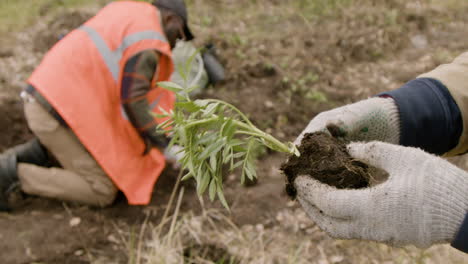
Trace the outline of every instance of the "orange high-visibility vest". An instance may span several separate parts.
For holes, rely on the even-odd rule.
[[[131,57],[144,50],[156,50],[161,54],[158,64],[158,70],[153,80],[153,88],[148,95],[149,102],[156,113],[160,107],[168,111],[174,108],[175,98],[174,93],[156,86],[155,82],[168,80],[173,70],[170,45],[166,39],[160,20],[160,13],[152,4],[130,1],[119,1],[107,5],[96,15],[79,28],[71,32],[55,45],[45,56],[28,81],[33,86],[44,96],[66,122],[86,148],[116,185],[126,196],[130,204],[149,204],[154,184],[165,166],[165,158],[159,150],[153,148],[148,154],[144,155],[145,144],[139,134],[126,117],[122,108],[121,93],[121,81],[125,64]],[[155,120],[159,123],[165,120]]]

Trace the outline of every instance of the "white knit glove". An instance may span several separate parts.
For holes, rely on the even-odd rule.
[[[181,165],[179,161],[183,158],[184,154],[183,147],[182,147],[178,145],[173,145],[170,147],[165,148],[164,153],[164,155],[166,159],[166,161],[170,163],[174,169],[178,169],[182,166]]]
[[[175,69],[170,78],[171,81],[183,86],[187,85],[189,87],[197,86],[197,88],[190,93],[191,97],[199,94],[208,86],[209,82],[209,78],[207,73],[204,67],[203,59],[200,53],[197,54],[197,49],[192,42],[182,41],[178,40],[175,47],[172,51],[172,58],[174,62]],[[185,83],[184,78],[180,74],[180,70],[186,68],[188,62],[194,54],[195,56],[190,65],[188,69],[190,69],[186,76],[187,80],[187,83]]]
[[[456,234],[468,210],[468,173],[456,167],[445,160],[424,152],[419,149],[399,146],[378,142],[354,143],[348,145],[348,152],[355,158],[385,170],[389,173],[389,178],[382,184],[365,189],[345,190],[340,190],[321,183],[308,177],[300,176],[294,181],[298,194],[298,200],[311,219],[332,237],[342,239],[361,239],[382,242],[396,246],[411,244],[424,248],[436,243],[450,242]]]
[[[354,141],[370,141],[375,140],[397,144],[399,143],[400,125],[399,113],[396,104],[392,98],[383,98],[375,97],[321,113],[314,118],[295,141],[296,146],[300,144],[304,134],[320,131],[328,132],[326,127],[330,124],[336,125],[344,135],[344,139],[349,142]]]

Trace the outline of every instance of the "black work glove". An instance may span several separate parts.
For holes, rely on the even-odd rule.
[[[206,44],[202,52],[202,56],[204,64],[205,71],[206,71],[209,79],[209,83],[212,84],[216,84],[216,83],[224,80],[225,76],[224,67],[223,67],[218,59],[215,46],[212,44]]]
[[[161,150],[165,149],[168,145],[170,141],[170,139],[166,136],[157,131],[156,126],[149,129],[148,129],[144,132],[142,134],[143,139],[145,143],[145,149],[143,155],[144,155],[148,154],[151,149],[155,147]]]

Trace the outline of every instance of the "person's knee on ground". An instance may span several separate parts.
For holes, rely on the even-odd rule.
[[[18,166],[18,175],[21,188],[27,194],[67,201],[76,202],[91,206],[104,207],[111,205],[114,201],[118,192],[117,187],[108,179],[101,177],[82,177],[74,172],[58,168],[46,168],[29,164],[21,163]],[[93,181],[86,181],[90,178],[93,178]]]

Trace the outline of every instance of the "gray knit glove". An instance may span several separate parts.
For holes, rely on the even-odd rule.
[[[183,147],[182,147],[178,145],[174,145],[170,146],[169,148],[169,146],[164,149],[164,155],[166,159],[166,161],[170,163],[174,169],[178,169],[181,168],[180,160],[183,158],[184,154],[184,152]]]
[[[370,188],[353,190],[340,190],[321,183],[308,177],[300,176],[295,181],[299,201],[311,219],[332,237],[343,239],[361,239],[382,242],[396,246],[411,244],[424,248],[436,243],[444,243],[452,241],[458,230],[468,210],[468,173],[456,167],[445,160],[424,152],[420,149],[398,146],[380,142],[354,143],[347,145],[350,155],[371,165],[384,169],[389,173],[389,177],[384,183]]]
[[[399,114],[397,106],[392,98],[381,98],[377,97],[361,101],[321,113],[312,120],[296,140],[294,144],[299,145],[302,139],[304,134],[319,131],[323,131],[328,133],[327,125],[332,124],[338,127],[345,140],[349,142],[354,141],[369,141],[376,140],[395,144],[399,144],[400,125]]]
[[[199,94],[208,86],[209,82],[208,75],[204,67],[204,64],[202,56],[199,52],[197,55],[197,49],[192,42],[178,41],[175,48],[172,51],[172,58],[174,62],[175,66],[175,70],[171,76],[170,80],[184,87],[186,85],[189,87],[197,86],[197,88],[190,93],[191,97]],[[186,77],[187,79],[187,83],[185,83],[184,78],[180,74],[180,70],[185,69],[187,62],[195,55],[193,60],[188,69],[190,69]]]

